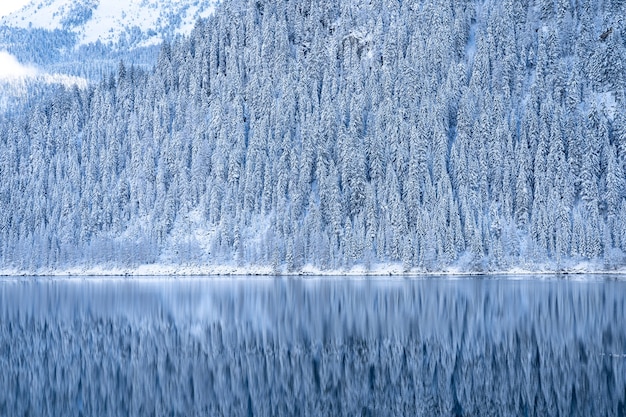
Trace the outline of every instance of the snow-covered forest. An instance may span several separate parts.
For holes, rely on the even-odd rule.
[[[163,40],[171,40],[190,33],[199,18],[210,16],[214,9],[214,0],[51,0],[43,2],[32,1],[21,9],[3,17],[0,14],[0,112],[19,113],[34,102],[44,100],[54,89],[53,84],[77,84],[82,87],[87,81],[100,81],[104,75],[114,71],[121,60],[130,65],[148,70],[154,66]],[[8,65],[5,52],[29,69],[9,78],[4,70]]]
[[[222,2],[212,17],[199,22],[189,38],[164,45],[153,71],[146,71],[121,63],[117,71],[88,89],[64,88],[19,116],[0,120],[0,269],[24,271],[98,265],[131,267],[146,264],[273,266],[277,271],[297,271],[307,266],[330,270],[397,262],[407,270],[501,270],[513,268],[566,268],[574,263],[590,262],[608,269],[626,264],[626,111],[626,0],[410,0],[231,0]]]

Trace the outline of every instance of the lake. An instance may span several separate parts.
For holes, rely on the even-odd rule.
[[[599,416],[626,416],[626,283],[606,277],[580,277],[578,281],[540,277],[513,279],[461,278],[387,279],[270,279],[221,278],[187,279],[42,279],[8,278],[0,281],[0,416],[120,416],[124,415],[211,416]]]

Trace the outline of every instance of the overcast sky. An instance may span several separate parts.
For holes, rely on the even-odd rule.
[[[10,13],[19,9],[25,5],[30,1],[28,0],[0,0],[0,18]]]

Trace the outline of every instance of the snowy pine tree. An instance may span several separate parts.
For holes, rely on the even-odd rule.
[[[625,14],[625,2],[481,2],[470,0],[453,3],[429,0],[418,6],[391,0],[331,2],[229,0],[219,6],[214,17],[198,23],[190,37],[164,44],[152,72],[121,63],[101,81],[84,89],[59,87],[22,114],[0,117],[0,268],[27,270],[102,265],[130,266],[153,262],[190,263],[195,266],[228,264],[296,271],[307,265],[322,268],[346,268],[391,262],[419,270],[450,268],[498,269],[519,265],[564,267],[583,258],[619,265],[624,259],[626,227],[624,176],[626,165],[626,124],[623,113],[625,77],[620,58],[626,55],[623,26],[612,17]],[[614,28],[605,38],[600,22]]]

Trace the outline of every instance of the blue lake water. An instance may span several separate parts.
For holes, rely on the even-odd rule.
[[[466,278],[370,280],[338,279],[189,279],[96,280],[8,279],[0,281],[0,416],[121,416],[125,415],[210,416],[601,416],[626,416],[626,282],[594,277],[587,281],[569,281],[560,279],[522,280]]]

